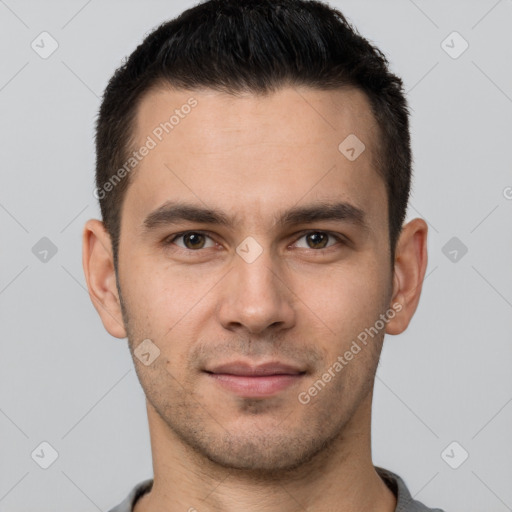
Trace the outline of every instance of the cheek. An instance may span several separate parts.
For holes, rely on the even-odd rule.
[[[292,288],[303,303],[316,318],[315,322],[320,320],[337,336],[344,337],[372,325],[385,305],[386,289],[384,271],[380,263],[361,257],[358,263],[355,258],[351,263],[347,261],[331,266],[328,272],[317,272],[313,275],[303,275],[298,277],[295,284]],[[311,314],[307,318],[312,319]]]
[[[122,284],[123,296],[127,297],[132,307],[132,311],[140,319],[143,315],[156,324],[163,322],[171,325],[176,317],[180,318],[198,302],[207,292],[209,288],[207,281],[189,271],[178,266],[173,267],[160,258],[142,257],[138,259],[133,258],[131,262],[124,268],[124,273],[127,277]]]
[[[122,285],[123,298],[126,304],[131,327],[130,334],[136,347],[138,341],[147,338],[157,345],[163,357],[168,360],[173,373],[184,365],[187,350],[202,325],[201,318],[207,317],[210,311],[204,310],[212,307],[212,288],[216,281],[213,275],[202,275],[192,270],[187,271],[180,267],[173,268],[169,265],[156,262],[148,259],[144,265],[134,260],[125,269],[125,275],[129,276]]]

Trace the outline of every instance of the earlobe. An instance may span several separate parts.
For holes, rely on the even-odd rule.
[[[123,320],[117,288],[111,243],[110,237],[101,221],[92,218],[85,225],[83,233],[82,262],[90,298],[101,319],[106,330],[113,336],[117,338],[123,338],[127,336]]]
[[[427,239],[428,227],[424,220],[417,218],[404,225],[397,244],[395,259],[393,283],[393,292],[390,306],[401,304],[401,308],[394,318],[389,321],[386,327],[386,334],[400,334],[407,328],[418,306],[427,265]]]

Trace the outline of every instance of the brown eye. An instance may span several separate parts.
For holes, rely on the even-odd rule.
[[[198,250],[206,248],[213,247],[215,244],[211,238],[205,234],[198,232],[187,232],[176,235],[170,239],[169,238],[165,245],[172,244],[176,245],[179,247],[186,250]]]
[[[319,250],[326,249],[337,244],[344,245],[344,240],[341,236],[337,236],[331,233],[322,231],[310,231],[302,236],[295,244],[295,246],[304,249],[312,249]]]
[[[321,232],[314,232],[306,235],[306,239],[309,247],[314,249],[325,248],[328,241],[329,235],[325,233]]]
[[[204,247],[205,240],[204,239],[204,235],[197,233],[191,233],[183,236],[184,243],[187,248],[192,249],[200,249]]]

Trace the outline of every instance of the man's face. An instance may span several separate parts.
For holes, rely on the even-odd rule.
[[[132,353],[143,340],[149,339],[161,353],[148,367],[134,356],[138,376],[149,403],[148,410],[166,424],[170,433],[209,459],[227,467],[263,470],[292,468],[310,459],[342,434],[343,430],[369,403],[384,330],[368,338],[368,343],[337,371],[332,368],[365,330],[371,328],[390,307],[392,280],[389,256],[387,195],[385,185],[372,164],[378,132],[366,97],[357,90],[321,91],[285,88],[271,95],[235,97],[211,91],[195,92],[159,90],[146,95],[138,111],[135,148],[145,144],[149,135],[157,144],[139,164],[123,203],[118,272],[127,332]],[[222,377],[218,366],[241,361],[253,366],[272,361],[290,365],[301,373],[286,377]],[[212,218],[195,219],[161,214],[176,203],[219,212],[226,218],[223,224]],[[159,142],[154,130],[192,97],[198,104]],[[319,208],[320,213],[339,203],[347,204],[329,218],[286,215],[288,211]],[[341,153],[338,146],[352,133],[367,147],[353,162],[350,147]],[[331,369],[331,381],[308,392]]]

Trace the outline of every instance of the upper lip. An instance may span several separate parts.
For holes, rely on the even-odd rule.
[[[234,361],[236,362],[227,363],[212,367],[204,370],[209,373],[237,375],[242,376],[284,375],[296,375],[306,372],[294,366],[278,362],[272,362],[256,365],[241,361]]]

